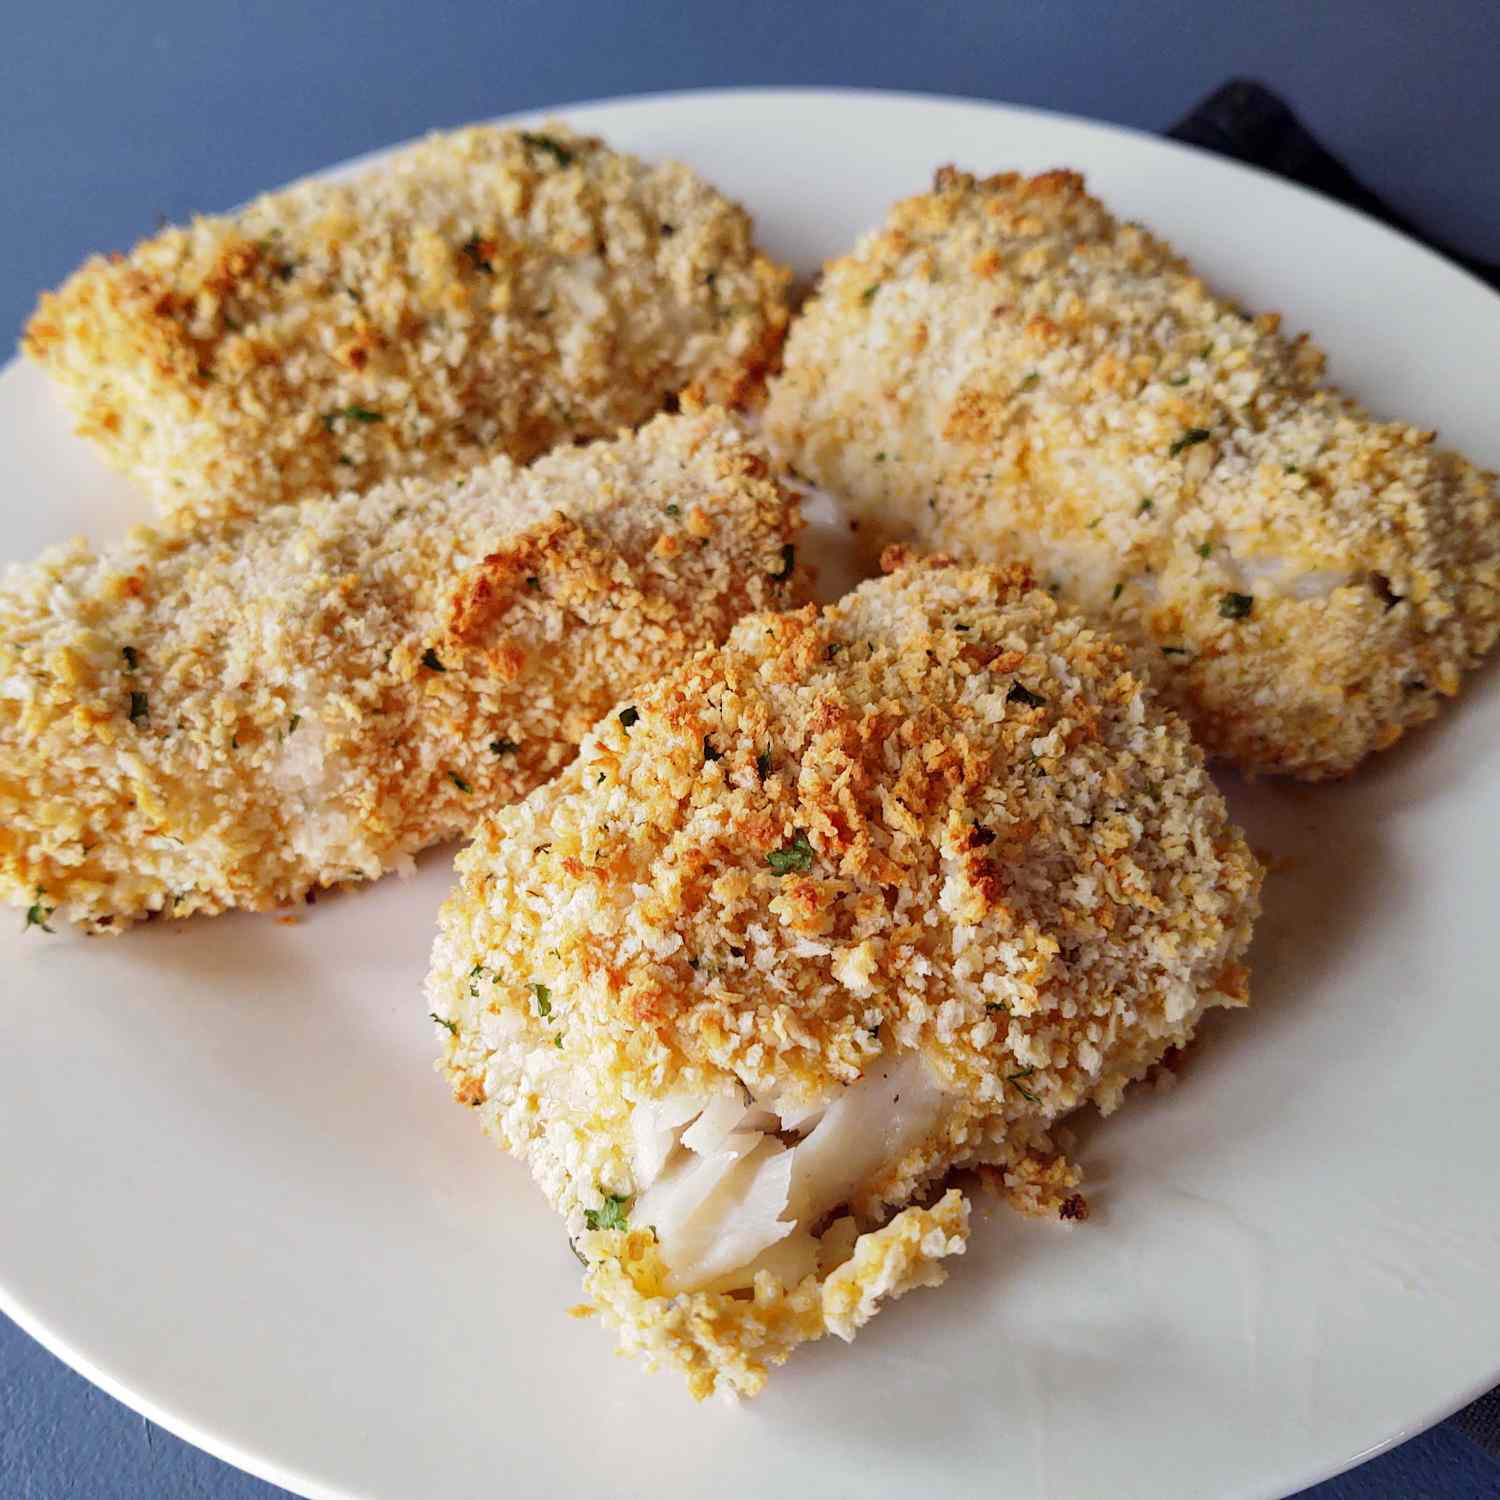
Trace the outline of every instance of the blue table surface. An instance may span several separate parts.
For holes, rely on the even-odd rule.
[[[1159,131],[1227,77],[1254,76],[1280,92],[1332,149],[1388,201],[1433,233],[1473,253],[1500,261],[1500,141],[1493,75],[1500,52],[1500,4],[1489,0],[1278,0],[1214,6],[1171,0],[1055,0],[802,3],[656,0],[421,0],[232,3],[197,0],[48,1],[8,7],[0,47],[0,200],[8,214],[0,267],[0,327],[18,333],[39,288],[56,284],[89,251],[125,247],[160,221],[226,207],[312,169],[435,127],[558,102],[662,89],[750,84],[854,85],[931,91],[1031,104]],[[283,1493],[188,1446],[93,1388],[0,1317],[0,1496],[26,1500],[263,1500]],[[1304,1495],[1321,1500],[1500,1497],[1494,1408],[1475,1409]],[[524,1476],[510,1475],[507,1490],[525,1492]]]

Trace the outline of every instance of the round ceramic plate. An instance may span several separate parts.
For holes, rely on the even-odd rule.
[[[559,1225],[523,1171],[483,1140],[431,1070],[436,1044],[418,991],[452,850],[433,852],[412,880],[391,880],[296,913],[161,924],[109,941],[22,933],[19,913],[0,936],[0,1305],[62,1358],[154,1420],[231,1461],[307,1496],[399,1500],[495,1493],[895,1496],[938,1487],[951,1496],[1271,1497],[1283,1495],[1413,1433],[1500,1377],[1500,1181],[1495,1170],[1495,1059],[1500,1053],[1494,910],[1500,803],[1500,676],[1491,668],[1444,717],[1343,785],[1228,787],[1254,842],[1278,858],[1255,948],[1255,1006],[1212,1023],[1179,1087],[1080,1128],[1093,1218],[1072,1231],[997,1212],[981,1219],[947,1286],[903,1298],[847,1348],[831,1340],[799,1353],[753,1404],[692,1406],[677,1376],[641,1374],[595,1322],[568,1319],[579,1276]],[[1116,211],[1152,224],[1225,293],[1317,333],[1337,378],[1377,411],[1428,426],[1492,467],[1500,463],[1493,392],[1500,300],[1431,254],[1354,214],[1274,179],[1159,140],[1035,112],[897,94],[708,92],[557,110],[633,152],[683,158],[752,209],[769,251],[810,273],[950,160],[979,169],[1079,167]],[[143,506],[93,459],[29,367],[0,377],[6,554],[20,558],[79,529],[118,534]]]

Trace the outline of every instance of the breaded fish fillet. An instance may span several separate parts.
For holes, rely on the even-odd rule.
[[[104,456],[142,487],[165,515],[238,511],[323,490],[359,489],[401,475],[436,476],[502,453],[523,464],[558,442],[604,436],[647,419],[679,392],[703,402],[738,403],[754,394],[784,330],[786,274],[756,251],[747,215],[681,164],[647,164],[555,124],[542,133],[480,126],[428,138],[347,182],[309,181],[261,198],[239,212],[164,230],[124,257],[94,258],[37,308],[22,345],[49,373]]]
[[[0,895],[43,916],[52,908],[96,931],[156,912],[179,915],[286,903],[317,887],[376,877],[540,783],[571,758],[583,733],[631,683],[722,637],[742,612],[801,597],[791,538],[801,523],[795,504],[767,475],[766,462],[722,411],[660,418],[617,442],[555,452],[525,471],[500,458],[460,479],[390,482],[371,491],[269,508],[250,518],[170,538],[140,528],[127,543],[98,554],[80,540],[10,572],[0,587]]]
[[[872,548],[900,538],[987,560],[1025,559],[1056,596],[1145,650],[1161,688],[1210,750],[1247,768],[1314,779],[1341,774],[1429,717],[1493,645],[1500,623],[1500,512],[1493,475],[1433,446],[1431,433],[1375,420],[1323,379],[1323,355],[1306,340],[1279,337],[1275,314],[1251,318],[1205,290],[1186,263],[1139,226],[1117,223],[1070,172],[976,179],[945,168],[931,193],[898,203],[885,226],[828,268],[819,294],[796,323],[768,409],[768,432],[795,468],[845,499]]]
[[[1090,1101],[1107,1110],[1214,1006],[1242,1005],[1260,874],[1184,727],[1128,669],[1127,652],[1032,588],[1024,570],[925,565],[864,585],[833,607],[743,619],[728,640],[636,692],[589,736],[577,761],[553,782],[482,823],[441,917],[427,991],[455,1094],[503,1145],[528,1162],[586,1263],[585,1291],[628,1349],[685,1371],[694,1394],[756,1391],[796,1344],[832,1332],[849,1339],[886,1297],[942,1280],[941,1259],[964,1249],[968,1204],[943,1182],[955,1167],[993,1165],[1017,1206],[1058,1219],[1083,1216],[1076,1175],[1049,1133],[1055,1121]]]

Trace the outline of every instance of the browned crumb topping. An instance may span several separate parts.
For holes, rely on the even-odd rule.
[[[525,1159],[595,1266],[588,1285],[622,1325],[625,1344],[685,1368],[700,1392],[719,1378],[751,1390],[789,1346],[825,1327],[830,1269],[791,1285],[761,1271],[752,1303],[706,1289],[685,1313],[667,1297],[643,1224],[624,1238],[591,1240],[586,1232],[638,1192],[640,1112],[735,1089],[754,1101],[820,1103],[889,1066],[915,1064],[939,1097],[930,1130],[860,1183],[847,1204],[866,1235],[960,1166],[1000,1165],[1005,1196],[1026,1211],[1081,1218],[1076,1174],[1048,1133],[1061,1115],[1092,1101],[1106,1110],[1212,1007],[1246,1003],[1245,956],[1261,875],[1179,718],[1161,710],[1122,649],[1032,587],[1024,569],[911,565],[825,609],[745,618],[729,639],[638,690],[587,737],[578,760],[556,780],[481,824],[442,916],[428,987],[451,1082],[502,1144]]]
[[[123,257],[94,257],[56,293],[44,295],[22,345],[55,379],[86,434],[170,516],[240,511],[325,490],[360,489],[401,475],[439,476],[502,453],[523,464],[557,443],[600,437],[645,420],[672,397],[736,404],[753,398],[784,331],[786,274],[755,249],[748,216],[680,164],[650,165],[555,124],[539,132],[476,126],[426,139],[348,181],[309,181],[258,199],[242,211],[164,230]]]
[[[768,477],[765,459],[722,412],[659,418],[632,437],[549,455],[524,472],[501,458],[461,479],[392,481],[366,494],[277,506],[210,530],[165,537],[140,527],[126,543],[98,553],[79,540],[9,573],[0,596],[0,893],[22,906],[44,899],[77,923],[118,931],[124,919],[290,903],[316,887],[375,877],[539,784],[573,757],[580,736],[631,682],[723,637],[741,612],[801,598],[802,575],[778,578],[800,521],[793,501]]]
[[[870,547],[903,538],[982,559],[1028,561],[1040,583],[1141,649],[1144,663],[1208,748],[1248,769],[1316,778],[1341,774],[1429,717],[1492,646],[1500,625],[1500,513],[1493,478],[1411,426],[1376,421],[1323,378],[1323,354],[1304,338],[1282,338],[1274,313],[1253,318],[1207,291],[1185,262],[1140,226],[1117,222],[1070,172],[982,179],[944,168],[930,193],[896,204],[885,226],[827,269],[820,292],[797,321],[767,410],[768,431],[792,465],[848,502]]]

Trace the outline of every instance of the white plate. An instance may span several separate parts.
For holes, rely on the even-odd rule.
[[[1493,856],[1500,811],[1500,679],[1486,671],[1456,710],[1344,786],[1233,789],[1256,842],[1296,862],[1273,878],[1256,947],[1255,1009],[1215,1023],[1182,1086],[1083,1131],[1093,1220],[1071,1233],[1000,1212],[983,1221],[947,1287],[903,1299],[847,1349],[831,1341],[800,1353],[753,1405],[692,1407],[679,1380],[614,1359],[599,1327],[567,1318],[578,1275],[558,1224],[520,1169],[487,1145],[430,1070],[434,1044],[418,991],[449,852],[429,856],[418,875],[305,909],[295,926],[239,917],[144,929],[114,941],[0,931],[0,1305],[66,1361],[155,1420],[233,1462],[308,1496],[422,1500],[496,1493],[891,1496],[938,1488],[950,1496],[1270,1497],[1297,1489],[1438,1419],[1500,1375],[1500,1209],[1493,1105],[1500,1034]],[[1161,230],[1224,291],[1318,333],[1338,377],[1378,410],[1430,426],[1492,466],[1500,460],[1493,408],[1500,298],[1392,232],[1279,181],[1158,140],[1029,111],[909,96],[780,91],[696,94],[567,108],[567,117],[636,152],[683,157],[753,209],[770,250],[810,271],[948,160],[986,169],[1079,166],[1113,206]],[[7,554],[22,556],[81,527],[117,533],[141,505],[97,467],[29,368],[0,376]]]

